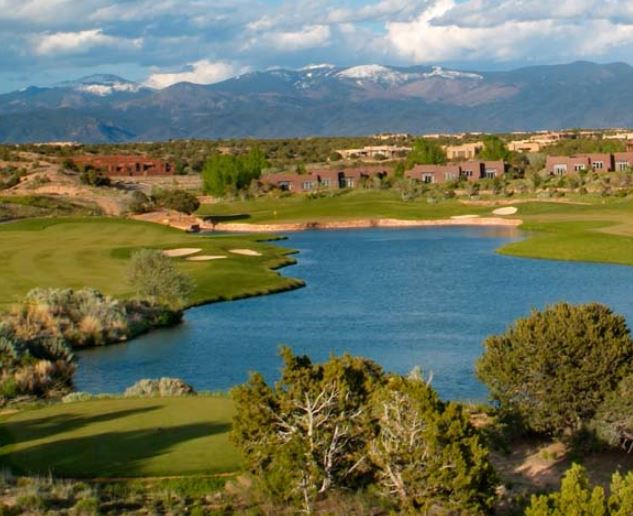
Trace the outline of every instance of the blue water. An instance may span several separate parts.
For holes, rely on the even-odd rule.
[[[276,379],[281,364],[276,352],[280,342],[290,345],[298,352],[307,353],[316,360],[326,359],[330,354],[347,352],[375,359],[387,370],[405,373],[418,366],[433,377],[432,383],[444,398],[484,400],[487,391],[476,379],[472,370],[486,336],[503,331],[514,319],[556,301],[605,302],[633,322],[633,267],[520,259],[495,254],[495,248],[522,237],[516,230],[479,228],[432,228],[424,229],[382,229],[303,232],[291,235],[286,245],[299,250],[298,265],[284,269],[281,273],[305,279],[308,287],[291,292],[233,302],[215,304],[188,310],[184,326],[147,335],[130,343],[81,352],[76,388],[92,392],[119,392],[140,378],[181,377],[199,390],[221,390],[245,381],[249,371],[258,370],[270,381]]]

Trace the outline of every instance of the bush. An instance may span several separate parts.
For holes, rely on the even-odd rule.
[[[284,362],[281,380],[271,388],[259,374],[253,374],[247,384],[234,388],[231,394],[236,407],[231,439],[243,453],[247,465],[265,492],[277,503],[298,505],[306,512],[311,512],[318,501],[341,490],[359,492],[369,487],[386,495],[391,505],[405,511],[437,510],[475,512],[489,508],[493,497],[494,475],[479,437],[457,405],[441,403],[433,390],[418,375],[407,378],[385,375],[378,365],[368,360],[351,356],[333,357],[323,364],[313,364],[307,356],[296,356],[285,347],[281,352]]]
[[[138,214],[146,213],[154,209],[154,204],[152,200],[146,195],[142,192],[138,191],[134,191],[131,196],[131,199],[128,206],[129,211],[133,213]]]
[[[139,381],[132,386],[126,389],[124,393],[124,397],[170,397],[190,395],[196,394],[193,388],[182,380],[174,378],[162,378],[158,380],[144,379]]]
[[[133,254],[130,267],[129,276],[130,282],[140,297],[154,303],[162,304],[171,307],[181,307],[194,288],[192,280],[186,275],[178,271],[170,258],[164,255],[160,250],[144,249]]]
[[[106,176],[103,172],[90,168],[81,172],[80,177],[80,183],[88,185],[98,187],[105,186],[109,186],[111,182],[110,178]]]
[[[200,206],[200,203],[195,195],[183,190],[167,190],[154,194],[153,198],[157,205],[165,208],[174,210],[182,213],[191,214],[197,210]]]
[[[613,475],[609,491],[611,495],[607,498],[602,487],[591,487],[584,468],[575,463],[565,474],[561,482],[561,487],[559,491],[552,494],[532,497],[530,505],[526,510],[526,516],[561,516],[565,515],[584,516],[628,516],[633,514],[633,473],[629,473],[624,477],[618,473]]]
[[[591,426],[602,441],[612,446],[618,446],[623,444],[623,438],[627,434],[633,437],[633,375],[629,375],[622,380],[615,391],[609,394],[598,410]],[[629,442],[627,446],[633,446],[633,442]]]
[[[603,305],[593,304],[574,306],[563,303],[546,308],[543,312],[534,311],[529,317],[516,321],[504,334],[490,337],[484,342],[485,352],[477,364],[477,375],[488,386],[492,399],[498,403],[503,411],[517,414],[533,431],[557,434],[578,430],[594,416],[595,412],[604,399],[633,368],[633,343],[625,320]]]

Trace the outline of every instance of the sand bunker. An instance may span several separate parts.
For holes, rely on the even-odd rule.
[[[228,251],[234,254],[246,256],[262,256],[262,254],[254,250],[250,249],[232,249]]]
[[[225,259],[227,258],[227,256],[221,255],[197,255],[199,256],[195,256],[187,258],[185,259],[188,261],[207,261]]]
[[[468,214],[467,215],[463,215],[451,216],[451,219],[456,220],[460,220],[478,218],[479,216],[480,215]]]
[[[163,254],[169,257],[180,257],[189,256],[198,253],[203,249],[197,248],[179,248],[177,249],[163,250]]]
[[[518,208],[514,207],[502,207],[504,208],[499,208],[494,210],[492,213],[495,215],[513,215],[517,213],[518,212]]]

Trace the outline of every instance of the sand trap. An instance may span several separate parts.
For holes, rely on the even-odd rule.
[[[517,213],[518,212],[518,208],[514,207],[502,207],[504,208],[499,208],[494,210],[492,213],[495,215],[513,215]]]
[[[232,249],[228,251],[234,254],[246,256],[262,256],[262,254],[254,250],[250,249]]]
[[[188,261],[207,261],[225,259],[227,258],[227,256],[221,255],[197,255],[199,256],[195,256],[187,258],[185,259]]]
[[[472,214],[469,214],[465,215],[451,216],[451,219],[456,220],[470,219],[477,218],[480,216],[478,215]]]
[[[177,249],[163,250],[163,254],[169,257],[180,257],[189,256],[198,253],[203,249],[197,248],[179,248]]]

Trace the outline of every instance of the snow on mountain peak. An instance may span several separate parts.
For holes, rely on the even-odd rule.
[[[306,71],[308,72],[318,70],[331,69],[335,68],[335,66],[330,64],[322,63],[324,64],[311,64],[303,67],[298,70],[301,71]]]
[[[338,77],[349,79],[364,80],[368,80],[376,82],[380,82],[397,83],[407,78],[407,74],[404,74],[390,68],[380,65],[373,64],[369,65],[361,65],[345,69],[337,74]]]
[[[430,72],[423,74],[423,78],[442,78],[451,80],[456,79],[470,79],[479,80],[483,79],[483,76],[473,73],[454,71],[444,69],[440,66],[434,66],[432,72]]]

